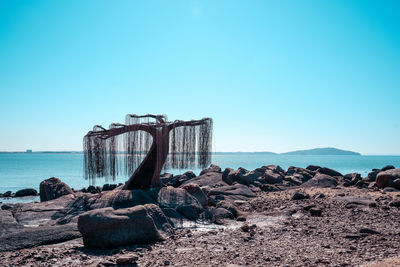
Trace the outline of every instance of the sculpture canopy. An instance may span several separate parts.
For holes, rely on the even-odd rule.
[[[124,188],[129,189],[139,188],[144,189],[159,185],[161,169],[169,169],[205,168],[211,163],[212,134],[212,118],[205,118],[198,120],[184,121],[176,120],[169,123],[165,115],[155,115],[149,114],[143,115],[127,114],[125,124],[113,123],[106,129],[99,125],[95,125],[92,131],[88,132],[84,139],[84,160],[85,178],[93,180],[98,177],[110,177],[114,179],[118,174],[123,173],[131,176]]]

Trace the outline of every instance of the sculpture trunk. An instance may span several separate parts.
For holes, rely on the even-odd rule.
[[[129,189],[127,190],[138,189],[148,189],[152,186],[158,186],[160,182],[160,174],[168,155],[169,149],[169,131],[166,127],[158,131],[153,137],[153,142],[151,147],[149,151],[142,162],[133,174],[126,183],[123,189]]]

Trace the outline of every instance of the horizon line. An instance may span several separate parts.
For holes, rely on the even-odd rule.
[[[22,153],[26,154],[39,153],[43,153],[43,154],[47,153],[51,154],[52,153],[81,153],[85,152],[82,150],[39,150],[35,151],[31,150],[33,151],[0,151],[0,153],[15,153],[17,154]],[[293,150],[293,151],[278,153],[279,152],[263,151],[214,151],[210,152],[213,154],[217,153],[224,154],[222,153],[231,154],[235,153],[238,154],[243,153],[252,154],[250,153],[256,154],[260,154],[265,153],[277,155],[283,155],[287,153],[298,151],[299,150]],[[400,156],[400,154],[362,154],[358,152],[353,152],[355,153],[359,153],[358,157],[359,156]],[[314,155],[308,155],[311,156],[325,156],[323,155],[329,156],[336,155],[336,154],[319,154]],[[356,155],[337,155],[339,156],[358,156]],[[301,155],[304,156],[308,156],[306,155]]]

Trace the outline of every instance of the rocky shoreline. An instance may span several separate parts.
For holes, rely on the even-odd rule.
[[[276,165],[265,166],[249,171],[242,168],[221,170],[218,166],[211,165],[197,176],[192,171],[179,175],[164,174],[161,178],[162,186],[148,191],[138,190],[122,190],[120,185],[108,185],[75,191],[57,178],[50,178],[40,183],[40,203],[2,204],[0,211],[0,260],[3,266],[86,266],[165,266],[215,265],[230,266],[246,265],[257,266],[353,266],[381,264],[385,260],[396,263],[400,244],[400,169],[390,166],[372,170],[366,178],[356,173],[344,175],[332,169],[312,165],[305,168],[289,167],[287,171]]]

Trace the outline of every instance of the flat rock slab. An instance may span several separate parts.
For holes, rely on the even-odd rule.
[[[23,226],[16,221],[11,212],[12,211],[6,210],[0,210],[0,236],[6,234],[13,232],[18,231],[24,228]]]
[[[237,195],[238,196],[242,196],[248,198],[256,197],[256,194],[248,187],[244,185],[240,184],[237,184],[233,185],[229,185],[220,187],[210,190],[209,195],[222,195],[233,196]]]
[[[20,231],[0,236],[0,251],[8,251],[39,246],[42,245],[53,244],[63,242],[81,237],[76,224],[66,224],[68,225],[46,226],[26,228]]]
[[[37,226],[44,223],[48,222],[57,218],[59,214],[62,214],[70,203],[74,202],[76,197],[72,194],[66,195],[57,199],[45,202],[37,203],[25,203],[9,204],[11,208],[9,210],[13,213],[15,218],[18,223],[24,226]]]
[[[227,183],[222,180],[222,173],[216,172],[208,172],[204,174],[189,180],[183,183],[184,184],[192,183],[195,184],[199,185],[201,187],[208,186],[223,185],[227,185]]]

